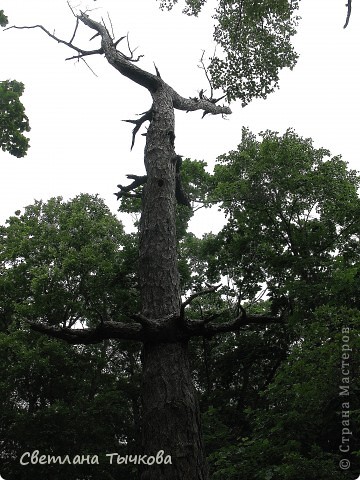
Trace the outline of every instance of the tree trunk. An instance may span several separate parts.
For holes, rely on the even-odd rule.
[[[176,319],[180,312],[180,289],[177,262],[175,214],[175,180],[176,158],[174,147],[174,108],[171,96],[165,86],[153,93],[153,104],[151,112],[151,121],[147,133],[145,152],[145,165],[147,172],[147,182],[144,188],[142,213],[140,227],[139,272],[142,313],[145,317],[158,321],[160,329],[170,318]],[[194,386],[192,381],[188,358],[187,342],[145,342],[143,352],[142,413],[143,455],[153,455],[162,450],[171,457],[171,464],[155,464],[144,467],[141,473],[141,480],[204,480],[208,478],[200,425],[200,414]],[[180,328],[174,319],[171,329],[176,330]]]
[[[164,343],[160,344],[147,344],[144,348],[144,362],[142,399],[143,403],[142,434],[143,438],[144,454],[154,455],[163,449],[165,455],[171,455],[172,464],[149,465],[142,473],[140,480],[206,480],[208,476],[201,432],[199,408],[189,366],[187,347],[186,343]]]

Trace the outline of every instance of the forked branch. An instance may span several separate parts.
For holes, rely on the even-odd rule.
[[[152,109],[148,110],[148,111],[141,114],[142,115],[139,119],[135,120],[130,119],[124,120],[122,121],[130,123],[135,124],[135,126],[132,133],[132,137],[131,150],[132,150],[135,143],[136,134],[137,134],[142,124],[147,121],[151,121],[152,117]]]
[[[139,199],[140,195],[129,193],[138,187],[143,185],[145,184],[147,180],[147,176],[146,175],[142,176],[132,175],[128,174],[126,178],[133,179],[133,181],[130,185],[124,186],[120,184],[117,185],[118,189],[119,187],[119,192],[114,193],[116,194],[118,200],[123,197],[134,197]]]
[[[200,296],[203,296],[208,294],[213,293],[221,286],[219,285],[215,286],[212,286],[206,289],[192,294],[181,304],[180,311],[180,318],[183,320],[185,316],[185,308],[194,300]]]
[[[248,315],[244,308],[241,307],[241,312],[236,318],[227,322],[215,323],[211,322],[220,316],[220,314],[215,314],[200,321],[198,320],[185,320],[184,323],[191,336],[196,336],[211,337],[228,332],[237,332],[242,327],[252,324],[264,325],[273,324],[284,324],[284,318],[265,315]]]
[[[105,25],[92,19],[86,13],[82,12],[76,16],[76,23],[74,31],[70,41],[66,41],[58,37],[41,25],[27,26],[22,27],[14,26],[8,28],[25,29],[33,29],[38,28],[45,32],[48,36],[59,43],[63,44],[76,51],[77,55],[69,58],[76,59],[83,59],[83,57],[98,54],[104,54],[110,64],[123,75],[153,93],[160,87],[168,91],[172,98],[174,108],[185,111],[203,110],[204,114],[210,113],[214,115],[220,114],[222,115],[231,114],[231,109],[227,106],[215,105],[222,97],[217,99],[202,97],[204,98],[184,98],[162,80],[159,74],[158,69],[155,75],[140,68],[133,64],[141,58],[141,54],[134,59],[134,50],[131,49],[128,36],[122,37],[115,42],[109,33]],[[73,44],[78,27],[79,21],[96,32],[92,38],[101,37],[101,44],[100,48],[93,50],[85,50]],[[127,38],[128,47],[130,52],[130,57],[117,50],[117,45],[123,38]],[[136,135],[138,127],[135,132]]]
[[[81,49],[72,43],[75,37],[77,26],[75,28],[74,34],[69,42],[62,39],[51,33],[51,32],[41,25],[35,25],[31,26],[11,26],[4,30],[17,29],[21,30],[24,29],[36,29],[38,28],[45,32],[49,37],[53,39],[59,43],[63,44],[76,51],[80,56],[84,56],[104,53],[102,49],[98,49],[89,51]],[[78,56],[74,57],[78,59]],[[78,18],[77,23],[78,25]]]
[[[346,21],[343,28],[345,29],[348,26],[351,14],[352,4],[352,0],[348,0],[348,2],[345,6],[347,7],[347,12]]]
[[[112,322],[110,321],[101,323],[98,327],[85,329],[69,328],[62,328],[54,326],[51,326],[38,322],[29,321],[30,328],[35,331],[46,334],[51,337],[63,340],[71,344],[92,344],[99,343],[108,338],[116,339],[142,341],[144,340],[143,330],[140,324],[134,322],[130,323]]]

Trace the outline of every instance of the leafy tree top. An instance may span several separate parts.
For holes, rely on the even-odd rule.
[[[82,194],[67,202],[63,201],[61,197],[52,198],[46,203],[38,201],[26,208],[23,214],[17,213],[8,220],[6,226],[0,228],[0,290],[2,298],[0,302],[0,319],[3,327],[10,323],[10,318],[45,319],[50,323],[70,326],[77,322],[90,323],[111,313],[116,318],[119,314],[119,304],[126,310],[131,311],[132,305],[136,303],[134,297],[130,298],[135,287],[134,270],[135,259],[132,247],[132,236],[125,235],[122,224],[111,213],[99,197]]]
[[[277,311],[289,307],[280,303],[290,296],[301,309],[311,309],[315,299],[315,288],[318,296],[328,296],[324,284],[328,282],[334,267],[334,255],[345,251],[351,266],[354,251],[358,241],[360,200],[358,194],[360,178],[357,172],[348,169],[347,164],[339,156],[331,157],[328,150],[315,148],[311,139],[303,139],[290,130],[281,136],[275,132],[263,132],[261,140],[244,128],[242,141],[237,150],[219,157],[219,164],[215,166],[213,196],[227,216],[227,223],[218,236],[208,236],[204,252],[210,255],[207,259],[211,281],[217,281],[221,275],[231,277],[243,299],[253,300],[265,284],[273,300],[273,308]]]
[[[213,35],[214,40],[220,48],[210,59],[209,68],[209,77],[211,88],[223,90],[229,102],[240,98],[244,106],[255,98],[264,98],[278,87],[280,69],[287,67],[291,69],[295,66],[298,57],[290,42],[291,38],[295,33],[299,18],[295,13],[299,5],[299,1],[281,0],[267,0],[259,2],[255,0],[219,0],[213,18],[217,21]],[[197,16],[207,0],[185,0],[184,14]],[[179,0],[158,0],[162,9],[171,9]]]

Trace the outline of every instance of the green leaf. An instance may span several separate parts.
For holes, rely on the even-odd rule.
[[[29,139],[22,134],[25,132],[30,132],[29,120],[25,114],[25,109],[20,100],[24,90],[24,85],[20,82],[7,80],[0,82],[0,145],[3,151],[7,151],[12,155],[19,158],[25,156],[29,146]]]

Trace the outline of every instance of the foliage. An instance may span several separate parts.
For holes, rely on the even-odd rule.
[[[213,35],[216,45],[220,47],[220,53],[216,53],[210,58],[209,71],[213,87],[225,91],[228,101],[240,99],[245,107],[253,98],[264,98],[278,87],[279,79],[279,71],[283,68],[293,68],[298,58],[289,40],[295,34],[299,17],[295,15],[299,2],[287,0],[268,0],[260,2],[252,0],[244,0],[240,2],[235,0],[218,0],[218,4],[213,18],[217,21]],[[198,15],[206,0],[185,0],[184,13],[190,15]],[[178,0],[160,0],[161,8],[171,9]]]
[[[225,321],[246,311],[281,315],[285,322],[269,326],[245,325],[238,331],[218,339],[202,338],[191,345],[195,381],[201,398],[212,479],[339,480],[353,475],[339,470],[339,440],[344,422],[341,410],[349,403],[344,425],[354,424],[351,451],[352,464],[358,469],[359,437],[359,382],[356,376],[360,361],[359,348],[359,178],[339,157],[330,158],[328,150],[314,148],[311,140],[298,137],[291,129],[284,136],[264,131],[261,142],[245,129],[238,150],[222,156],[212,178],[205,170],[205,163],[184,161],[183,181],[189,192],[205,206],[217,202],[228,218],[222,232],[199,239],[185,231],[192,212],[178,207],[177,230],[183,291],[201,289],[206,282],[226,281],[220,292],[195,300],[187,311],[188,317]],[[0,355],[4,370],[0,385],[0,439],[6,475],[15,478],[43,477],[68,478],[75,473],[80,478],[131,478],[131,469],[115,472],[107,466],[75,468],[32,466],[25,470],[13,461],[25,450],[38,450],[58,455],[77,454],[103,455],[104,451],[129,452],[138,443],[133,428],[141,415],[138,400],[138,345],[124,346],[111,341],[95,347],[71,347],[28,331],[26,319],[70,327],[76,325],[94,326],[108,319],[126,321],[138,308],[135,237],[124,234],[123,228],[98,197],[80,195],[66,204],[60,197],[28,206],[22,215],[18,211],[0,231]],[[252,98],[265,97],[278,85],[280,68],[293,67],[297,59],[289,40],[296,30],[298,1],[218,0],[214,38],[222,51],[209,60],[212,88],[223,88],[229,101],[240,98],[245,106]],[[342,402],[339,393],[344,342],[350,345],[351,365],[348,369],[352,382],[349,402]],[[186,0],[185,14],[198,15],[206,0]],[[27,120],[18,104],[23,85],[9,81],[19,96],[4,101],[16,106],[14,111]],[[2,148],[21,157],[29,144],[18,150],[19,136],[13,144]],[[137,214],[140,202],[125,200],[121,209]],[[10,124],[10,134],[28,129],[27,125]],[[161,0],[162,7],[171,8],[178,0]],[[1,10],[0,22],[7,22]]]
[[[0,10],[0,25],[1,27],[5,27],[8,23],[8,17],[5,15],[4,10]]]
[[[3,373],[0,385],[0,405],[1,419],[0,438],[4,469],[0,472],[8,479],[14,478],[24,479],[33,476],[55,477],[59,479],[71,478],[75,473],[84,479],[107,478],[115,472],[104,455],[113,452],[131,453],[138,450],[135,426],[139,420],[139,368],[138,345],[108,341],[98,346],[74,347],[29,331],[25,320],[38,320],[62,326],[96,325],[109,315],[126,321],[126,315],[137,310],[137,282],[134,270],[136,255],[134,236],[125,234],[122,225],[99,197],[82,194],[67,202],[58,197],[45,202],[37,201],[25,208],[24,213],[17,211],[0,230],[0,311],[1,329],[0,338]],[[25,467],[19,464],[19,458],[24,452],[38,450],[43,454],[73,456],[80,454],[99,455],[100,465],[29,465]],[[131,478],[133,469],[127,466],[116,472],[118,478]]]
[[[29,139],[23,135],[23,132],[30,132],[29,120],[25,114],[25,109],[20,99],[24,91],[24,85],[20,82],[13,80],[7,80],[5,81],[0,81],[0,145],[3,151],[6,151],[18,158],[25,156],[29,146]],[[8,17],[5,15],[4,10],[0,10],[0,26],[5,27],[8,23]]]
[[[359,416],[357,368],[359,364],[359,220],[358,175],[339,157],[331,157],[327,150],[314,148],[311,139],[303,139],[290,130],[283,136],[273,132],[263,132],[261,141],[245,129],[238,150],[220,157],[213,176],[206,173],[203,162],[184,161],[182,178],[186,190],[201,204],[218,203],[227,216],[227,224],[218,235],[205,235],[202,240],[185,231],[190,211],[178,209],[179,265],[183,292],[202,290],[204,283],[222,281],[221,295],[214,293],[194,300],[186,313],[191,318],[203,319],[216,314],[221,322],[239,315],[239,304],[254,313],[285,313],[286,325],[247,325],[236,334],[227,334],[218,338],[193,340],[191,346],[193,373],[200,398],[212,479],[280,480],[353,478],[350,473],[341,472],[338,465],[341,428],[339,385],[341,370],[342,327],[350,327],[351,371],[350,415],[353,433],[350,456],[354,470],[358,469],[359,434],[356,426]],[[53,324],[70,325],[81,322],[85,325],[96,325],[102,315],[126,321],[126,314],[137,311],[136,236],[126,235],[121,224],[97,196],[80,195],[67,203],[56,197],[46,203],[37,202],[11,217],[0,232],[0,312],[2,331],[0,338],[4,374],[0,383],[1,419],[0,439],[5,456],[5,478],[28,478],[32,471],[20,469],[17,457],[31,448],[66,455],[76,451],[102,455],[104,451],[135,452],[138,444],[135,428],[141,417],[139,402],[139,348],[110,342],[96,347],[73,347],[28,332],[24,319],[41,319]],[[91,479],[115,473],[102,463],[88,471],[85,465],[76,472],[81,478]],[[62,480],[75,472],[73,465],[71,471],[51,469],[51,475]],[[118,478],[134,478],[135,473],[124,468]],[[35,465],[34,473],[48,476],[50,471]],[[269,295],[261,300],[259,293],[266,287]]]
[[[345,162],[339,157],[328,158],[330,154],[327,150],[314,148],[311,139],[303,139],[289,129],[282,137],[273,132],[263,132],[261,142],[244,128],[242,141],[237,150],[221,157],[214,173],[216,186],[213,192],[214,201],[219,201],[228,219],[226,225],[217,237],[208,241],[213,259],[208,265],[210,274],[219,274],[229,276],[242,300],[254,301],[256,295],[265,285],[272,300],[272,308],[275,313],[286,309],[302,311],[309,310],[322,299],[327,300],[329,296],[323,285],[332,279],[334,264],[334,255],[338,250],[345,251],[355,242],[359,226],[360,203],[357,192],[360,180],[355,171],[348,170]]]
[[[355,454],[359,447],[360,438],[358,430],[359,404],[358,394],[359,386],[357,372],[360,359],[359,354],[359,311],[324,307],[318,308],[314,315],[313,322],[303,330],[303,338],[291,348],[290,354],[278,370],[275,378],[261,393],[262,399],[255,408],[246,407],[246,421],[253,427],[252,434],[239,436],[237,441],[229,445],[224,444],[209,456],[214,471],[213,480],[219,478],[258,480],[265,478],[287,480],[293,480],[300,478],[327,480],[354,479],[354,473],[360,466]],[[349,397],[339,395],[339,385],[341,385],[341,362],[345,337],[342,333],[342,328],[350,328],[350,374],[351,382]],[[342,457],[338,447],[341,443],[342,431],[347,425],[352,431],[349,454],[352,464],[351,473],[339,469],[339,461]]]
[[[201,9],[206,2],[206,0],[185,0],[185,6],[183,10],[183,13],[190,15],[194,15],[196,16],[200,13]],[[174,5],[178,3],[178,0],[160,0],[160,8],[163,9],[171,10]]]
[[[184,189],[192,201],[201,205],[207,206],[209,202],[209,198],[208,197],[210,184],[212,180],[211,174],[206,171],[207,164],[203,161],[186,159],[182,161],[181,176]]]
[[[26,208],[23,214],[17,213],[8,220],[8,226],[1,229],[0,240],[0,268],[2,272],[0,287],[2,298],[0,302],[0,312],[3,328],[13,320],[24,318],[31,320],[42,320],[54,325],[71,326],[77,322],[93,325],[111,315],[113,319],[123,318],[125,314],[136,310],[137,282],[135,274],[136,262],[134,236],[124,234],[122,225],[97,196],[82,194],[68,202],[63,202],[61,197],[53,198],[46,203],[38,201]]]
[[[132,469],[128,466],[120,468],[109,465],[105,453],[118,452],[125,455],[134,449],[134,421],[131,403],[135,395],[134,384],[137,378],[129,373],[129,354],[119,352],[118,345],[109,343],[94,347],[76,347],[32,333],[24,327],[20,329],[12,329],[7,333],[0,333],[0,352],[2,368],[0,387],[0,446],[2,454],[1,474],[8,480],[35,478],[41,477],[62,479],[75,478],[89,479],[108,478],[110,473],[123,480],[130,478]],[[20,465],[20,457],[26,452],[32,452],[37,450],[43,455],[68,456],[72,459],[76,455],[99,455],[99,465],[39,464]]]
[[[188,249],[200,283],[222,280],[222,308],[236,316],[240,305],[251,311],[258,309],[284,315],[285,325],[245,326],[238,333],[192,343],[192,358],[204,416],[204,427],[213,479],[246,480],[274,479],[293,480],[299,478],[340,480],[353,477],[360,467],[356,454],[360,441],[358,429],[359,409],[358,392],[359,344],[359,219],[360,203],[358,193],[360,178],[340,157],[331,157],[327,149],[315,149],[311,139],[303,139],[290,130],[283,135],[269,131],[261,134],[261,140],[244,128],[242,141],[237,150],[221,156],[215,169],[210,196],[226,214],[227,222],[218,235],[205,235],[203,239],[192,239]],[[341,365],[344,339],[343,328],[350,330],[350,397],[351,452],[347,455],[352,463],[351,473],[339,469],[343,398],[338,394],[342,376]],[[210,299],[205,297],[192,306],[207,315],[222,309]],[[259,300],[265,291],[267,300]]]
[[[24,91],[24,85],[20,82],[13,80],[0,81],[0,145],[3,151],[6,151],[18,158],[25,156],[29,146],[29,139],[23,135],[23,132],[30,132],[29,120],[25,114],[25,109],[20,99]]]

